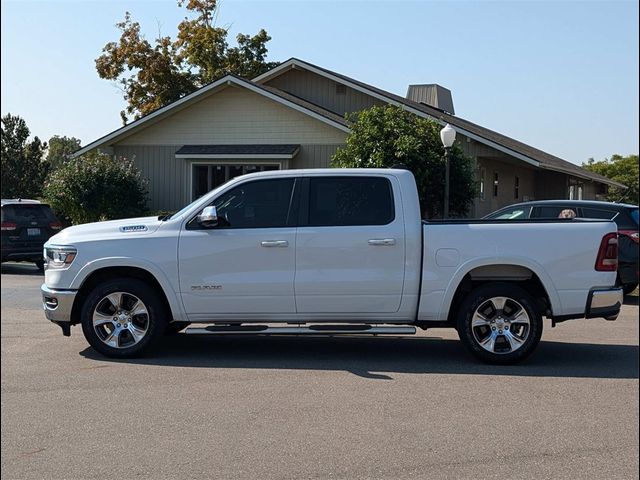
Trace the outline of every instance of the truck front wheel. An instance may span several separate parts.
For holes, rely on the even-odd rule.
[[[542,316],[536,309],[534,300],[524,289],[508,283],[493,283],[479,287],[468,294],[460,308],[457,319],[457,328],[461,341],[472,354],[484,362],[496,364],[512,364],[521,361],[531,354],[540,341],[543,327]]]
[[[138,356],[153,345],[162,335],[166,326],[166,312],[163,304],[157,293],[145,283],[137,279],[129,278],[118,278],[107,281],[96,286],[87,297],[82,307],[81,318],[84,336],[94,349],[108,357],[123,358]]]

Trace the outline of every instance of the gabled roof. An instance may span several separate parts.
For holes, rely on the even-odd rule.
[[[232,74],[228,74],[223,77],[195,91],[124,126],[98,139],[75,152],[71,156],[76,157],[108,143],[114,143],[134,133],[142,128],[150,125],[200,100],[207,94],[212,94],[230,85],[242,87],[317,119],[342,131],[349,132],[348,123],[343,117],[304,100],[276,89],[255,83]]]
[[[460,133],[466,136],[525,162],[535,167],[569,174],[585,179],[592,180],[618,187],[626,187],[621,184],[601,175],[591,172],[572,163],[535,148],[524,143],[456,116],[448,114],[438,109],[422,103],[418,103],[346,76],[306,62],[296,58],[291,58],[269,71],[253,79],[254,83],[264,83],[283,74],[292,69],[300,69],[309,71],[349,87],[390,104],[399,106],[420,116],[433,119],[444,125],[449,123]]]

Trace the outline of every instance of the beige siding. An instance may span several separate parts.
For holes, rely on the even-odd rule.
[[[583,188],[583,200],[594,200],[598,199],[598,193],[599,189],[597,184],[595,182],[585,181]]]
[[[228,87],[222,91],[209,96],[201,101],[166,118],[120,141],[117,145],[173,145],[196,144],[230,144],[289,143],[332,144],[344,142],[346,133],[306,114],[280,104],[261,95],[239,87]]]
[[[537,200],[568,199],[568,176],[562,173],[547,171],[538,171],[536,175],[536,186]]]
[[[183,145],[119,145],[114,148],[112,153],[117,156],[131,159],[143,178],[147,179],[149,192],[149,207],[152,211],[163,210],[178,210],[191,201],[191,166],[193,162],[188,159],[175,159],[175,152]],[[330,158],[342,144],[304,144],[294,159],[289,161],[289,168],[326,168],[330,166]],[[246,159],[244,163],[251,164],[256,160]],[[219,159],[220,163],[224,163],[224,159]],[[238,158],[232,161],[237,162]]]
[[[185,205],[185,196],[184,187],[187,172],[184,159],[175,159],[175,153],[182,145],[140,145],[136,146],[116,146],[113,153],[119,157],[125,157],[132,160],[137,169],[141,172],[142,177],[148,180],[149,198],[149,209],[154,210],[176,210]]]
[[[344,144],[334,144],[330,145],[302,145],[300,151],[293,161],[291,165],[292,168],[330,168],[330,159],[339,147],[344,146]]]
[[[498,209],[511,204],[535,199],[536,191],[536,176],[534,170],[520,168],[516,165],[499,161],[498,160],[479,157],[477,160],[478,170],[478,181],[483,171],[485,175],[485,193],[484,200],[478,197],[473,204],[475,209],[472,213],[472,217],[482,217]],[[494,193],[494,174],[498,173],[498,188],[497,197]],[[518,197],[515,196],[515,189],[516,177],[519,180]]]
[[[358,111],[377,105],[384,105],[385,103],[368,95],[348,87],[340,94],[336,92],[336,82],[323,77],[314,73],[302,70],[291,70],[267,82],[266,84],[292,94],[340,115]]]

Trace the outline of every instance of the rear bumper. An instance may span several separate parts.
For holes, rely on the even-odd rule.
[[[71,321],[71,314],[73,305],[77,294],[77,290],[57,290],[49,289],[44,283],[41,287],[42,300],[45,317],[49,320],[56,323],[64,322],[69,324]]]
[[[586,312],[586,318],[604,318],[608,320],[615,320],[619,315],[623,302],[623,290],[620,288],[597,288],[590,291],[587,301]]]

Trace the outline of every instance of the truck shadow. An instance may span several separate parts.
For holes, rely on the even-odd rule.
[[[384,338],[259,337],[203,337],[180,334],[163,340],[152,356],[135,359],[114,360],[104,357],[89,347],[80,353],[87,358],[112,362],[177,367],[210,368],[277,369],[333,371],[346,371],[368,379],[393,380],[392,374],[468,374],[488,375],[638,379],[638,345],[622,345],[577,344],[542,341],[534,354],[523,363],[512,366],[497,366],[481,364],[469,355],[458,341],[435,338]]]
[[[8,263],[2,263],[1,266],[1,271],[0,269],[2,275],[19,275],[40,276],[44,276],[44,272],[40,271],[35,265],[34,263],[26,262],[16,263],[18,262],[12,262]]]

